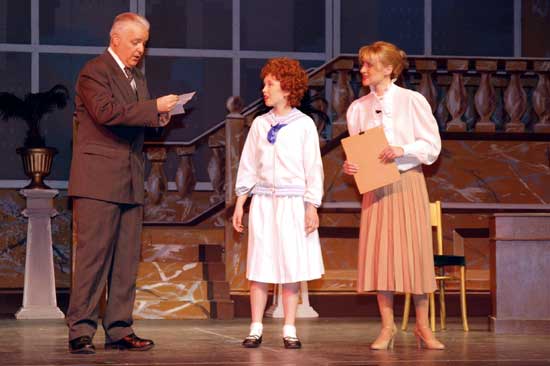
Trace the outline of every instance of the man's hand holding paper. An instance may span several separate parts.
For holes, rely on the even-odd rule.
[[[189,92],[191,93],[182,94],[178,96],[178,100],[173,109],[169,112],[171,118],[171,116],[185,113],[185,111],[183,107],[188,101],[192,99],[196,92]]]

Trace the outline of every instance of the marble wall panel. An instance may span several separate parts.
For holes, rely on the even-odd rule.
[[[24,197],[20,195],[17,190],[9,189],[0,189],[0,288],[23,288],[24,282],[27,224],[28,220],[21,213],[26,206]],[[54,200],[54,205],[59,214],[51,220],[55,276],[57,288],[70,288],[70,259],[71,225],[72,216],[68,206],[68,202],[65,192],[62,191]]]
[[[426,167],[425,171],[431,199],[452,202],[515,203],[550,203],[550,147],[550,143],[546,142],[506,141],[444,141],[441,157],[434,166]]]
[[[208,300],[208,284],[206,281],[196,280],[172,281],[149,281],[138,278],[136,285],[136,299],[140,300],[161,301],[191,301],[189,302]]]
[[[456,141],[446,140],[439,160],[434,165],[424,168],[431,200],[440,200],[448,202],[522,203],[550,203],[550,144],[546,142],[502,141]],[[144,247],[143,260],[161,262],[193,257],[196,244],[226,244],[225,253],[227,277],[232,291],[248,291],[248,283],[245,279],[247,236],[234,233],[234,240],[229,242],[224,239],[223,229],[215,229],[214,221],[195,227],[144,227],[143,237]],[[24,198],[14,190],[2,189],[0,193],[0,288],[23,288],[26,227],[27,219],[20,215],[25,206]],[[487,227],[487,214],[444,214],[444,239],[447,252],[465,254],[468,262],[468,289],[473,290],[488,290],[488,266],[489,254],[487,238],[464,238],[462,248],[452,248],[453,228]],[[324,278],[311,284],[313,291],[355,291],[354,276],[357,245],[354,239],[321,238],[327,273]],[[66,192],[61,192],[55,200],[56,209],[61,213],[52,220],[52,233],[54,245],[54,260],[56,271],[56,282],[58,287],[70,287],[70,235],[71,213],[67,206]],[[324,157],[326,195],[325,201],[332,202],[360,200],[352,179],[341,174],[343,155],[341,148],[336,148]],[[321,214],[321,226],[354,227],[359,226],[359,214]],[[201,205],[206,205],[205,197],[201,197]]]
[[[154,243],[150,241],[142,240],[141,261],[144,262],[169,262],[173,261],[184,262],[195,262],[199,261],[199,244],[191,245]]]
[[[138,278],[142,281],[152,282],[157,281],[170,281],[175,282],[191,280],[203,280],[204,263],[194,262],[140,262],[138,270]]]

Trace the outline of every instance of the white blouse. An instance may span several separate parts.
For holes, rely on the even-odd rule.
[[[441,150],[441,141],[437,123],[432,113],[430,106],[424,97],[418,92],[399,87],[392,82],[382,97],[378,97],[374,91],[354,101],[347,110],[347,122],[349,134],[354,135],[371,128],[382,125],[389,145],[403,147],[404,155],[395,160],[400,171],[405,171],[421,164],[430,165],[436,161]]]
[[[323,182],[324,176],[319,144],[319,138],[315,124],[311,118],[294,108],[287,116],[276,117],[272,111],[255,118],[249,132],[241,155],[236,182],[236,195],[241,196],[248,193],[281,196],[303,196],[304,201],[312,203],[316,207],[320,206],[323,194]],[[270,129],[279,123],[287,124],[276,133],[275,143],[270,143],[267,138]]]

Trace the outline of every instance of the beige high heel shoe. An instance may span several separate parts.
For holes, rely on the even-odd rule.
[[[382,328],[379,335],[375,341],[371,344],[370,349],[375,350],[382,350],[393,349],[394,343],[394,338],[397,331],[395,324],[391,327],[382,327]],[[390,331],[390,337],[385,339],[384,340],[383,333],[386,329]]]
[[[439,341],[433,336],[432,339],[426,339],[421,332],[418,327],[414,329],[414,334],[416,338],[418,348],[424,348],[432,350],[444,350],[446,346]],[[428,329],[431,333],[431,329],[429,329],[429,327],[422,327],[426,329]]]

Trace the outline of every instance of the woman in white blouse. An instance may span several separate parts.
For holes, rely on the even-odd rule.
[[[242,232],[243,206],[249,193],[253,195],[250,207],[246,277],[250,280],[250,296],[252,319],[249,333],[242,345],[249,348],[258,347],[262,340],[262,320],[268,294],[268,284],[283,284],[282,294],[284,314],[283,339],[285,348],[301,348],[301,343],[296,334],[295,318],[299,297],[300,282],[320,278],[324,271],[318,233],[319,219],[317,213],[323,194],[323,170],[317,130],[312,119],[295,108],[307,89],[307,75],[296,60],[285,58],[276,58],[268,61],[260,73],[264,83],[263,93],[265,104],[272,108],[269,112],[256,118],[252,124],[245,143],[239,165],[236,183],[237,200],[232,223],[236,231]]]
[[[359,242],[358,267],[358,292],[376,291],[382,325],[379,336],[371,345],[372,349],[387,349],[393,347],[393,341],[396,330],[393,311],[393,294],[397,292],[413,294],[416,312],[416,323],[415,334],[419,345],[432,349],[443,349],[444,345],[435,338],[428,325],[428,302],[427,295],[436,289],[428,195],[421,165],[435,162],[441,150],[441,142],[437,125],[428,102],[420,93],[397,86],[393,83],[405,67],[406,54],[391,43],[377,42],[360,48],[359,56],[363,86],[370,86],[370,93],[352,103],[347,112],[347,124],[351,136],[376,126],[382,125],[390,146],[380,152],[379,158],[384,162],[395,162],[400,172],[400,181],[363,194]],[[358,165],[346,160],[343,166],[344,173],[352,175],[358,172]]]

